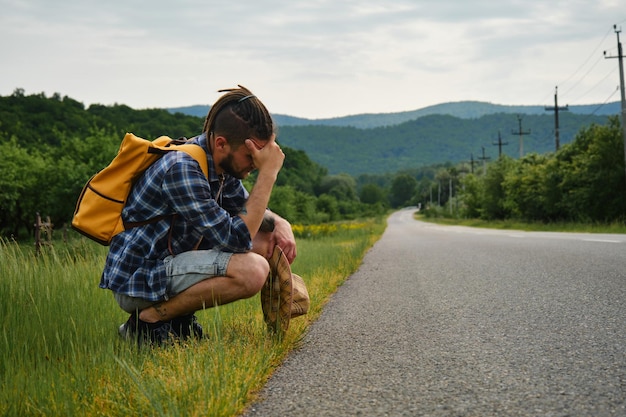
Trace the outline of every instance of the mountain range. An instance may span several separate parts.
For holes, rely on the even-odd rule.
[[[543,106],[512,106],[473,101],[464,101],[436,105],[417,110],[397,113],[364,114],[327,119],[309,119],[277,114],[273,116],[279,126],[279,143],[306,152],[309,158],[327,169],[330,174],[345,173],[354,176],[365,174],[387,174],[437,164],[471,162],[477,164],[497,159],[501,154],[516,158],[529,153],[545,153],[554,151],[556,147],[554,111],[549,111]],[[571,142],[580,129],[593,123],[604,124],[609,116],[620,114],[620,102],[602,104],[578,105],[559,112],[559,146]],[[204,118],[210,106],[190,106],[168,109],[172,113],[178,112]]]
[[[348,126],[365,129],[386,126],[396,125],[428,115],[448,115],[463,119],[475,119],[487,115],[499,113],[529,115],[543,115],[547,113],[546,106],[532,105],[505,105],[476,101],[461,101],[438,104],[415,110],[391,113],[369,113],[322,119],[311,119],[279,114],[272,114],[278,126],[297,126],[314,125],[337,126]],[[610,103],[566,106],[571,114],[606,116],[620,114],[621,102],[612,102]],[[192,106],[169,108],[170,113],[181,113],[204,118],[210,109],[210,105],[192,105]]]

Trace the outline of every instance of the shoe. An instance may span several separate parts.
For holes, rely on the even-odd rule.
[[[130,340],[135,340],[140,347],[144,344],[153,345],[169,345],[178,340],[187,339],[193,336],[197,339],[203,338],[203,329],[197,321],[195,314],[179,317],[167,322],[161,322],[149,323],[139,319],[137,314],[133,313],[126,322],[119,326],[118,332],[123,339]]]
[[[198,322],[196,316],[192,314],[186,316],[182,316],[174,319],[170,322],[174,331],[175,331],[179,338],[186,339],[193,337],[198,340],[203,339],[203,330],[202,326]]]

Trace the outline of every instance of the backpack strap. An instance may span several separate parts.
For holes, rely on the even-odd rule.
[[[160,154],[164,154],[174,150],[178,150],[186,153],[196,160],[199,164],[202,171],[206,178],[208,179],[209,175],[207,158],[205,150],[200,145],[192,144],[185,144],[181,145],[174,145],[170,150],[166,150],[158,148],[149,148],[147,153]],[[166,218],[173,216],[172,214],[168,214],[155,217],[144,221],[136,222],[124,222],[124,229],[127,230],[131,228],[142,226],[160,221]]]
[[[181,145],[175,147],[176,150],[182,151],[186,153],[196,160],[199,164],[204,175],[208,179],[209,175],[208,168],[207,156],[205,151],[200,145],[192,144],[187,144]]]
[[[184,144],[178,145],[169,146],[165,149],[154,147],[148,149],[148,153],[157,154],[163,155],[173,150],[179,150],[186,153],[199,163],[202,171],[207,179],[209,177],[207,157],[205,150],[199,145],[195,144]]]

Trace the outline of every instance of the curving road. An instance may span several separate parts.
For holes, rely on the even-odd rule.
[[[261,400],[248,411],[249,416],[609,416],[626,416],[626,235],[611,235],[499,231],[436,225],[415,221],[410,210],[392,214],[386,232],[366,256],[361,267],[334,295],[318,321],[311,326],[301,349],[292,354],[261,391]]]

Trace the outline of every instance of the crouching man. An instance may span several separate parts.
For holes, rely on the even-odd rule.
[[[176,339],[203,335],[194,313],[199,310],[251,297],[261,291],[270,271],[269,259],[278,245],[289,263],[293,262],[297,253],[295,239],[288,221],[267,210],[270,194],[284,160],[284,154],[275,140],[275,129],[271,116],[261,101],[248,90],[241,87],[225,91],[208,113],[202,133],[189,141],[205,149],[209,170],[208,180],[198,162],[184,152],[169,152],[148,168],[134,185],[122,214],[123,221],[136,225],[113,237],[99,287],[112,291],[121,308],[130,314],[129,320],[120,326],[120,334],[139,343],[162,344]],[[241,183],[253,170],[258,170],[258,179],[249,194]]]

